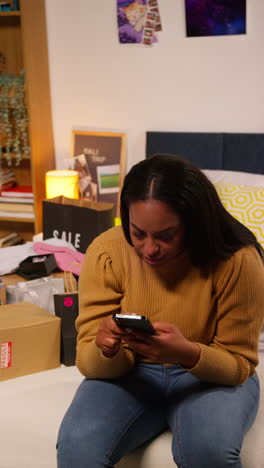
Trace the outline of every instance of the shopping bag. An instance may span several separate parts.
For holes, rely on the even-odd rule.
[[[53,298],[54,294],[62,293],[65,291],[64,282],[64,278],[56,278],[52,276],[48,276],[24,282],[22,281],[15,284],[6,286],[7,304],[11,304],[19,302],[29,302],[35,304],[53,314],[55,314]]]
[[[88,246],[99,234],[114,226],[114,204],[110,203],[71,199],[63,196],[53,198],[43,201],[43,236],[44,240],[54,237],[62,239],[72,244],[80,252],[85,253]]]
[[[2,305],[6,304],[6,286],[4,284],[2,279],[0,277],[0,305]]]
[[[71,272],[65,272],[64,279],[66,293],[56,294],[53,296],[54,300],[55,315],[61,318],[61,363],[67,366],[71,366],[75,365],[76,353],[76,345],[77,331],[75,325],[75,321],[78,315],[78,299],[77,282]]]

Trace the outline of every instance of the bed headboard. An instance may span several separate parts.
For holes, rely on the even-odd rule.
[[[195,132],[160,132],[148,131],[146,135],[146,158],[156,153],[164,153],[175,154],[186,158],[202,169],[214,169],[234,171],[249,172],[257,174],[264,174],[264,134],[260,133],[217,133]]]

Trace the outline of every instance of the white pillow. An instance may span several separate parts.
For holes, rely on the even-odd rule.
[[[222,182],[223,183],[231,183],[241,185],[264,187],[264,175],[260,174],[256,174],[244,172],[234,171],[220,170],[216,170],[204,169],[203,171],[210,181],[214,183]]]

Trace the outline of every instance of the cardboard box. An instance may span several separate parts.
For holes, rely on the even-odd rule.
[[[34,304],[26,302],[12,304],[4,305],[0,307],[0,381],[6,380],[12,378],[58,367],[60,366],[60,347],[61,319]]]

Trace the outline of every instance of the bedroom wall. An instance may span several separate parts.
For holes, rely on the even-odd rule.
[[[152,47],[131,44],[127,45],[118,43],[116,20],[116,0],[46,0],[48,38],[53,120],[57,168],[63,167],[63,160],[70,156],[71,135],[72,129],[125,132],[128,138],[127,169],[145,156],[145,134],[146,130],[183,131],[259,132],[264,132],[264,63],[263,56],[264,30],[263,26],[264,0],[247,0],[247,35],[187,38],[185,34],[185,17],[184,0],[159,0],[163,29],[159,36],[159,43]]]

